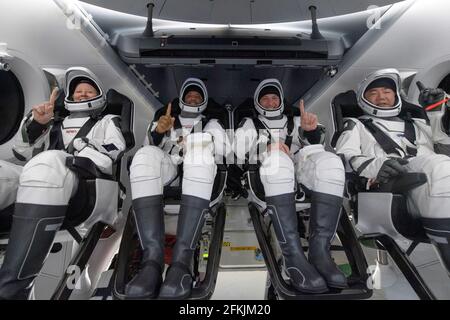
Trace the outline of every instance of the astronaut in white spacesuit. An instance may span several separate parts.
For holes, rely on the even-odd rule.
[[[13,149],[15,155],[22,160],[28,160],[20,175],[10,237],[5,259],[0,272],[0,299],[26,299],[50,249],[56,233],[65,219],[69,201],[76,193],[79,180],[76,173],[66,167],[66,159],[72,155],[88,158],[94,162],[98,170],[105,174],[111,174],[114,161],[125,149],[125,141],[120,129],[119,117],[111,115],[100,116],[106,105],[106,94],[95,75],[87,68],[75,67],[67,70],[65,75],[66,87],[65,107],[71,115],[61,119],[54,116],[54,108],[58,90],[53,91],[49,102],[34,106],[31,113],[21,123],[21,134]]]
[[[347,118],[343,130],[336,144],[336,152],[343,155],[352,170],[362,177],[368,178],[369,184],[386,183],[392,178],[407,172],[424,172],[428,178],[426,183],[408,192],[407,201],[408,210],[412,213],[420,216],[427,235],[436,248],[445,267],[450,271],[450,213],[447,209],[450,205],[450,145],[448,113],[448,107],[443,104],[435,111],[428,112],[429,124],[426,119],[416,118],[401,114],[403,104],[400,93],[401,83],[399,72],[395,69],[383,69],[370,74],[360,85],[357,92],[358,105],[366,114],[358,118]],[[422,91],[418,101],[424,107],[442,100],[446,94],[439,89],[427,89]]]
[[[224,129],[217,119],[210,119],[204,115],[208,104],[208,94],[205,84],[197,78],[189,78],[182,85],[179,97],[179,106],[170,104],[155,114],[154,122],[149,127],[147,140],[134,156],[130,169],[133,210],[143,254],[139,272],[126,286],[125,292],[129,298],[183,299],[190,296],[193,283],[192,266],[193,254],[200,236],[206,213],[208,212],[217,168],[216,161],[225,156],[231,149]],[[182,189],[181,204],[177,228],[176,241],[173,251],[172,262],[162,284],[162,273],[164,269],[164,232],[163,187],[173,183],[179,176],[178,166],[182,166]]]
[[[261,181],[264,187],[267,208],[273,222],[275,232],[284,257],[285,267],[293,286],[299,291],[317,293],[327,291],[327,287],[343,288],[347,286],[346,277],[337,267],[330,255],[330,245],[336,230],[341,210],[345,177],[345,172],[341,159],[333,153],[325,151],[322,143],[324,139],[324,129],[318,122],[316,115],[304,111],[303,101],[300,102],[301,117],[295,117],[291,114],[285,114],[282,85],[275,79],[266,79],[260,83],[254,94],[254,106],[258,113],[253,118],[244,118],[235,132],[234,149],[239,161],[255,161],[255,152],[260,158],[260,166],[259,170]],[[304,254],[300,241],[295,204],[295,192],[296,180],[311,197],[310,228],[308,262]]]

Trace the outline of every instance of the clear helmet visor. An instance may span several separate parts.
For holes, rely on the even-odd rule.
[[[65,105],[66,109],[72,112],[84,112],[97,111],[104,108],[106,101],[105,94],[99,81],[89,69],[80,67],[75,67],[67,70],[65,80],[65,90],[66,94],[65,99]],[[91,95],[93,91],[96,95]],[[81,95],[78,98],[77,95]]]
[[[383,69],[371,74],[365,79],[361,83],[358,89],[357,94],[358,105],[368,114],[382,118],[397,116],[401,111],[402,102],[400,93],[401,83],[400,75],[396,69]],[[377,94],[387,95],[381,100],[383,104],[377,104],[370,96],[371,92],[378,98]],[[393,92],[394,96],[394,100],[391,104],[388,97]],[[385,105],[387,103],[393,105]]]
[[[255,91],[254,96],[254,105],[258,113],[268,118],[271,118],[279,116],[284,112],[284,95],[282,87],[280,82],[276,79],[266,79],[260,83]],[[279,105],[275,108],[268,108],[262,105],[260,100],[266,95],[272,95],[273,93],[279,97]]]
[[[179,105],[181,110],[185,112],[194,113],[201,113],[205,110],[208,103],[208,95],[206,87],[203,81],[199,79],[195,78],[188,78],[183,84],[180,91],[179,100]],[[198,99],[200,103],[193,103],[187,99],[188,94],[192,94],[201,97],[201,99]]]

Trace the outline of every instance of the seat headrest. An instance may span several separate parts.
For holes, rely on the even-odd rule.
[[[64,118],[68,116],[69,115],[69,111],[65,108],[64,99],[65,101],[65,94],[64,90],[60,89],[58,92],[58,94],[57,98],[55,102],[54,113],[58,118]]]
[[[123,105],[127,103],[131,103],[131,101],[125,96],[113,89],[109,89],[107,93],[106,98],[106,107],[102,113],[103,114],[108,114],[121,115],[122,111]]]
[[[338,94],[333,100],[332,103],[334,113],[339,112],[340,110],[342,118],[353,117],[357,118],[364,115],[364,111],[358,106],[357,102],[356,93],[352,90]]]
[[[210,97],[208,100],[208,105],[204,112],[204,113],[207,117],[216,119],[220,121],[226,130],[227,129],[231,129],[229,128],[229,124],[228,117],[229,117],[227,109],[222,105],[218,104],[215,100]]]
[[[135,144],[135,141],[133,131],[133,126],[134,104],[129,98],[113,89],[109,89],[107,93],[106,98],[107,102],[106,107],[102,113],[102,115],[110,114],[117,115],[121,116],[121,128],[126,144],[127,150],[133,148]]]

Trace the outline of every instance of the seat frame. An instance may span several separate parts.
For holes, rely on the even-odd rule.
[[[271,224],[267,217],[264,188],[259,175],[259,165],[247,165],[244,166],[245,172],[241,178],[244,186],[248,193],[249,209],[250,214],[255,230],[256,236],[265,260],[270,278],[270,284],[267,290],[267,299],[276,298],[293,300],[320,299],[368,299],[372,294],[372,290],[368,288],[366,284],[368,277],[367,271],[368,265],[362,250],[348,216],[343,207],[343,213],[340,218],[337,233],[342,246],[332,246],[331,250],[335,250],[344,251],[351,267],[352,272],[348,279],[349,283],[349,288],[341,290],[332,290],[328,292],[320,294],[308,294],[300,292],[294,289],[293,286],[284,279],[278,260],[279,256],[277,248],[278,244],[274,239]],[[302,213],[307,213],[311,205],[300,185],[296,188],[296,211]],[[246,99],[237,109],[238,113],[241,117],[247,117],[255,112],[250,112],[244,108],[253,108],[253,99]],[[302,224],[308,218],[307,214],[303,214],[298,216],[302,220]],[[295,116],[299,109],[295,108],[290,108]],[[239,123],[242,119],[236,118],[234,123]],[[304,250],[309,249],[305,245]]]
[[[269,232],[271,224],[266,218],[267,214],[265,207],[265,203],[255,195],[260,194],[265,192],[260,189],[256,194],[250,186],[249,194],[253,195],[249,202],[249,210],[255,230],[258,241],[265,260],[270,278],[270,284],[268,290],[270,293],[269,298],[278,298],[290,300],[355,299],[369,299],[372,295],[372,290],[367,287],[368,273],[367,275],[368,265],[350,220],[344,208],[340,218],[337,230],[337,234],[342,246],[331,246],[331,251],[344,251],[352,271],[351,275],[348,278],[349,287],[343,290],[331,289],[327,292],[319,294],[310,294],[300,292],[294,289],[293,286],[284,279],[278,260],[277,248],[278,244],[273,238],[273,232]],[[304,212],[310,208],[310,201],[296,202],[297,212]],[[249,185],[255,187],[259,172],[254,170],[248,172],[248,179],[254,183]],[[304,220],[309,217],[305,214],[297,216]],[[308,251],[308,246],[303,246],[304,251]]]
[[[209,299],[212,295],[214,291],[217,279],[224,232],[226,211],[222,198],[225,190],[228,174],[227,166],[223,164],[218,164],[216,177],[214,182],[208,217],[205,222],[211,226],[210,242],[208,252],[208,259],[204,278],[195,282],[191,295],[187,300],[198,300]],[[128,279],[128,262],[130,258],[129,253],[133,250],[132,246],[133,240],[137,235],[135,222],[131,213],[132,208],[130,208],[114,270],[112,278],[112,290],[113,298],[120,300],[132,299],[125,296],[125,284],[132,279]],[[179,204],[181,199],[182,186],[169,186],[164,186],[163,196],[165,204]],[[219,106],[214,100],[210,99],[210,103],[206,109],[210,108],[211,112],[210,116],[217,118],[226,125],[229,122],[223,117],[218,117],[220,111]],[[198,275],[198,259],[199,251],[194,256],[194,274]],[[155,118],[160,114],[164,113],[166,108],[162,108],[157,111]],[[178,106],[178,101],[176,98],[172,103],[173,106]]]

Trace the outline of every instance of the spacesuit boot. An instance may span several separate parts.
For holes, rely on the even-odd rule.
[[[11,233],[4,262],[0,272],[0,299],[19,299],[23,300],[27,299],[31,290],[33,281],[39,273],[50,250],[55,236],[62,224],[65,217],[67,206],[38,205],[34,204],[16,203]]]
[[[437,219],[431,218],[422,218],[423,226],[425,230],[427,235],[430,239],[436,250],[442,263],[450,278],[450,219],[446,218],[441,218]]]
[[[271,217],[276,235],[282,251],[285,263],[286,270],[291,280],[293,287],[299,291],[307,293],[320,293],[328,291],[325,281],[315,269],[307,260],[304,254],[297,228],[298,224],[293,193],[289,193],[270,197],[266,197],[267,209]]]
[[[159,299],[187,299],[191,294],[193,281],[192,266],[193,255],[200,237],[205,218],[205,214],[208,212],[210,201],[198,197],[186,195],[182,195],[181,201],[181,205],[177,230],[177,239],[173,250],[172,263],[166,273],[165,279],[160,291]]]
[[[14,210],[14,204],[0,210],[0,233],[6,233],[10,231],[12,224],[12,218]]]
[[[335,234],[340,215],[341,208],[343,199],[334,195],[326,194],[318,192],[313,192],[311,199],[310,227],[309,248],[308,258],[310,263],[314,265],[317,270],[325,279],[329,287],[338,288],[347,288],[347,281],[345,275],[338,269],[331,256],[330,251],[331,242]]]
[[[164,267],[164,224],[163,195],[154,195],[133,200],[133,207],[136,225],[143,253],[141,264],[138,272],[126,286],[125,291],[127,298],[136,299],[151,299],[157,297],[162,281],[162,274]]]

